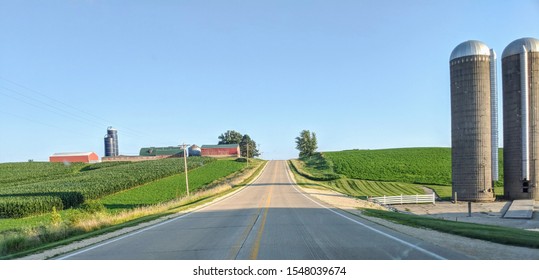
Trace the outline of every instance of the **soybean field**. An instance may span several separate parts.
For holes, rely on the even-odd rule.
[[[324,156],[333,163],[335,173],[344,175],[349,178],[378,181],[401,182],[420,184],[451,185],[451,149],[447,148],[401,148],[399,149],[369,150],[352,150],[336,152],[323,152]]]
[[[126,209],[157,204],[162,202],[171,200],[178,197],[186,194],[186,187],[185,174],[182,173],[155,181],[124,191],[110,195],[100,200],[101,203],[109,209]],[[208,163],[203,167],[188,172],[190,192],[195,192],[201,188],[208,185],[214,181],[228,176],[242,169],[246,164],[233,160],[219,160]]]
[[[451,199],[451,148],[397,148],[395,149],[367,150],[352,150],[316,153],[313,156],[290,161],[294,170],[308,180],[316,181],[328,188],[357,197],[385,195],[413,194],[422,192],[421,186],[425,186],[434,190],[441,199]],[[497,194],[503,194],[503,150],[499,149],[499,180],[495,185]]]

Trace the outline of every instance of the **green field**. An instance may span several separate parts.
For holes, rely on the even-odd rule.
[[[417,186],[412,184],[392,182],[373,181],[353,179],[340,179],[329,182],[330,188],[345,194],[363,198],[363,197],[382,196],[410,195],[419,194],[424,194],[424,190]]]
[[[156,181],[125,191],[111,195],[99,200],[107,209],[127,209],[156,204],[171,200],[186,194],[186,188],[185,173],[175,175]],[[232,160],[218,160],[207,164],[203,167],[193,170],[188,173],[190,192],[194,192],[220,178],[225,177],[238,171],[245,167],[245,164]]]
[[[330,167],[331,163],[327,161],[322,154],[317,154],[309,158],[301,160],[290,160],[290,166],[296,175],[296,181],[300,186],[315,188],[319,187],[331,189],[344,194],[355,197],[364,199],[368,197],[375,196],[410,194],[423,194],[424,190],[412,184],[395,182],[372,181],[346,178],[345,176],[333,173],[333,169]]]
[[[5,184],[0,185],[0,218],[17,218],[49,212],[54,208],[60,210],[78,206],[87,200],[95,200],[111,194],[179,173],[184,170],[183,159],[174,158],[160,160],[129,163],[101,163],[90,165],[67,165],[51,163],[38,163],[0,164],[0,177],[7,177]],[[200,157],[191,157],[188,161],[188,168],[193,169],[215,161],[215,159]],[[49,175],[41,170],[43,169],[51,171]],[[17,184],[18,179],[21,183]]]
[[[325,152],[323,155],[333,162],[336,173],[344,175],[349,178],[379,181],[402,182],[421,184],[451,185],[451,150],[448,148],[405,148],[401,149],[371,150],[353,150],[337,152]]]
[[[321,182],[325,186],[344,193],[358,197],[368,196],[410,194],[423,193],[419,186],[423,186],[433,189],[440,198],[447,200],[451,199],[451,148],[401,148],[397,149],[367,150],[352,150],[333,152],[325,152],[316,154],[310,157],[291,161],[299,174],[308,179]],[[500,179],[496,184],[495,191],[497,195],[503,195],[503,154],[501,148],[499,152]]]
[[[0,190],[7,187],[32,183],[63,178],[76,175],[86,164],[78,163],[66,165],[62,163],[36,162],[27,162],[25,163],[4,163],[0,164]]]

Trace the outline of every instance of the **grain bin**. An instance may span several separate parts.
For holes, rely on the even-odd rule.
[[[188,148],[188,155],[191,156],[201,156],[201,148],[198,146],[194,144]]]
[[[495,75],[491,76],[492,68],[496,68],[495,53],[480,41],[471,40],[459,44],[452,52],[450,58],[452,147],[452,192],[454,197],[456,192],[458,200],[473,201],[494,201],[493,180],[497,175],[493,170],[493,163],[497,164],[497,159],[493,161],[493,151],[497,150],[497,141],[493,144],[497,139],[495,121],[491,112],[496,109],[491,108],[491,95],[496,95],[495,84]]]
[[[539,170],[539,165],[536,161],[539,157],[539,132],[537,126],[539,122],[539,116],[537,108],[539,104],[539,40],[532,38],[521,38],[510,43],[503,51],[502,58],[503,102],[504,144],[504,196],[509,199],[532,199],[539,200],[539,193],[537,189]]]

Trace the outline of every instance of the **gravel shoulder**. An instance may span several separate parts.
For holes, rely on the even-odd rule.
[[[360,208],[382,209],[381,206],[370,202],[349,197],[334,191],[325,189],[302,187],[302,190],[314,197],[330,205],[405,234],[412,236],[433,244],[460,252],[472,258],[480,260],[539,260],[539,249],[533,249],[521,247],[504,245],[486,241],[457,236],[428,229],[423,229],[397,224],[381,219],[362,215]],[[467,222],[497,225],[533,230],[539,230],[539,215],[534,212],[534,218],[530,220],[505,219],[501,218],[508,206],[508,202],[476,203],[472,205],[472,217],[468,217],[467,203],[461,203],[455,204],[442,202],[435,204],[401,205],[394,207],[401,211],[419,215],[428,215],[434,217]]]

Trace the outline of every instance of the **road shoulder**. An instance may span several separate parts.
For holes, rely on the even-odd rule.
[[[386,220],[367,216],[362,214],[361,208],[367,208],[378,209],[382,208],[381,206],[367,201],[353,198],[331,190],[298,186],[303,191],[313,197],[327,204],[365,219],[402,233],[419,239],[432,244],[457,251],[475,259],[484,260],[534,260],[539,259],[539,249],[535,249],[513,246],[504,245],[486,241],[468,238],[449,234],[428,229],[422,229],[393,223]]]

